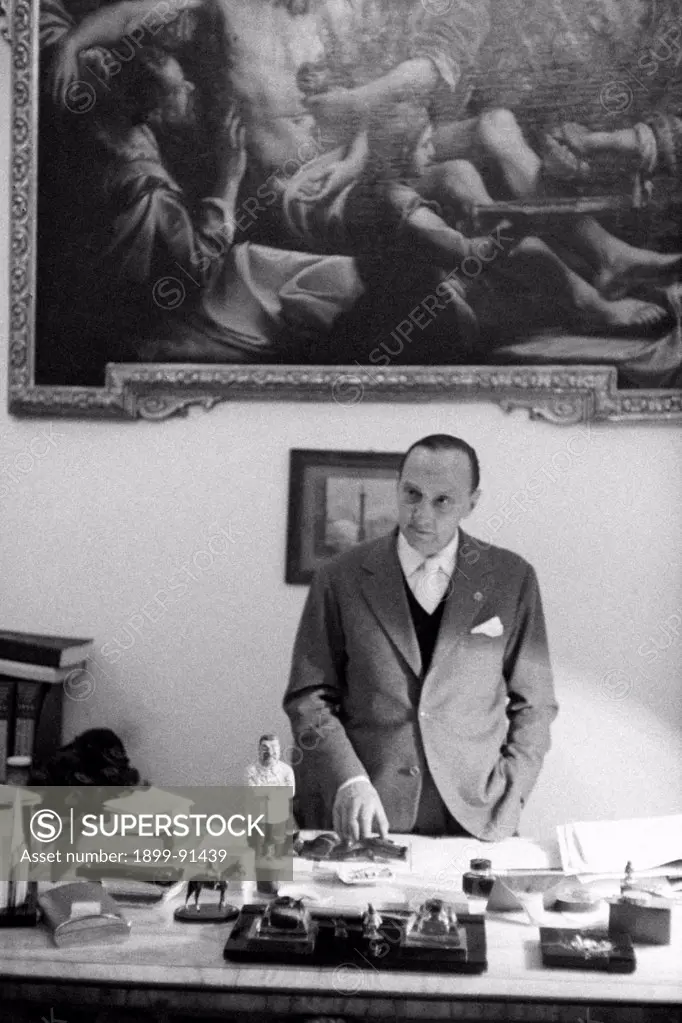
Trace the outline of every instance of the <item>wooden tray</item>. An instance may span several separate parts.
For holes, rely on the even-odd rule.
[[[245,904],[224,947],[224,957],[229,960],[317,966],[350,964],[381,970],[464,973],[473,974],[487,970],[487,953],[484,916],[458,914],[457,920],[463,935],[463,948],[409,947],[405,939],[405,928],[409,911],[381,912],[380,941],[371,941],[363,935],[361,917],[346,912],[317,914],[312,911],[312,924],[306,938],[267,939],[250,937],[254,922],[263,915],[265,906]],[[348,936],[341,938],[336,936],[339,922],[344,925]]]

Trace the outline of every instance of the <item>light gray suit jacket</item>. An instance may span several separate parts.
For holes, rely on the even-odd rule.
[[[429,770],[451,814],[471,833],[488,841],[509,837],[517,830],[521,809],[537,778],[550,743],[550,725],[557,713],[540,595],[534,569],[518,555],[471,538],[460,530],[458,558],[429,671],[422,682],[421,659],[397,554],[396,533],[358,546],[321,569],[312,584],[296,637],[290,679],[284,702],[300,752],[295,756],[299,825],[308,828],[332,828],[332,805],[339,784],[355,775],[366,774],[376,787],[388,817],[391,831],[409,833],[415,824],[424,771]],[[472,634],[472,628],[496,616],[503,622],[503,635]]]

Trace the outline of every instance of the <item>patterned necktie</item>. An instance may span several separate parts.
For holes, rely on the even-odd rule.
[[[445,571],[436,563],[437,559],[432,557],[425,559],[415,571],[410,578],[411,589],[417,601],[427,613],[432,614],[440,603],[448,588],[450,580]]]

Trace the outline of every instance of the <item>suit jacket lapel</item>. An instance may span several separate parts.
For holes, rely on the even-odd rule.
[[[462,555],[462,551],[470,551],[474,549],[474,542],[460,530],[460,537],[457,562],[452,578],[429,671],[429,675],[451,657],[456,646],[469,631],[475,618],[483,608],[494,587],[494,576],[488,552],[478,548],[479,558],[470,566]]]
[[[396,532],[377,542],[363,563],[364,576],[362,590],[375,615],[416,676],[420,676],[422,668],[420,651],[405,591],[404,579],[396,548]]]

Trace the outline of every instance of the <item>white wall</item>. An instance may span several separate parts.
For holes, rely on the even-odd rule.
[[[425,432],[459,433],[477,447],[483,467],[483,498],[467,526],[473,533],[519,552],[535,564],[542,588],[561,710],[554,730],[554,746],[525,816],[524,831],[541,837],[563,820],[663,813],[682,810],[682,584],[680,568],[682,433],[670,426],[563,428],[529,421],[523,412],[508,416],[491,404],[361,404],[348,410],[333,403],[228,403],[209,413],[159,424],[19,419],[8,417],[3,397],[0,418],[0,627],[90,635],[96,638],[95,690],[66,701],[66,738],[87,726],[106,725],[120,731],[136,764],[158,784],[238,782],[260,732],[273,727],[288,735],[280,705],[294,632],[307,589],[284,585],[288,451],[294,447],[401,450]],[[9,51],[0,44],[0,238],[8,237]],[[6,244],[0,254],[0,337],[8,331]],[[114,664],[116,638],[127,646],[126,626],[142,622],[134,643]],[[154,598],[182,577],[187,585],[161,609]],[[0,378],[6,379],[6,345],[0,348]]]

